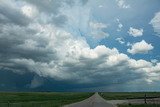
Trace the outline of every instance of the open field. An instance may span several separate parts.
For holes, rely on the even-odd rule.
[[[76,102],[83,100],[91,96],[92,95],[94,94],[92,93],[64,93],[48,92],[39,92],[23,93],[6,93],[2,92],[4,93],[0,93],[0,107],[60,107],[60,106]]]
[[[145,92],[101,92],[99,93],[104,99],[109,100],[119,100],[134,99],[144,99],[145,93]],[[146,94],[147,98],[160,98],[160,92],[146,92]]]
[[[21,93],[23,92],[18,93],[14,92],[1,92],[0,95],[0,107],[61,107],[61,106],[77,102],[81,101],[88,98],[94,94],[95,93],[73,93],[69,92],[67,93],[63,92],[57,93],[59,92],[29,92]],[[160,107],[160,104],[158,103],[153,103],[152,105],[152,102],[147,104],[148,105],[144,105],[144,100],[145,93],[143,92],[104,92],[103,93],[99,93],[104,99],[109,100],[108,103],[116,102],[115,104],[121,104],[117,107]],[[147,92],[146,94],[148,99],[150,99],[157,98],[159,101],[160,93],[160,92]],[[130,100],[128,99],[135,99],[134,101]],[[126,102],[127,100],[127,103],[123,103],[123,101]],[[117,103],[117,101],[120,101],[120,103]],[[141,99],[142,100],[137,100],[137,99]],[[93,98],[95,101],[94,97]],[[153,101],[155,101],[154,99]],[[122,100],[122,104],[121,102]],[[156,104],[158,105],[155,105]]]

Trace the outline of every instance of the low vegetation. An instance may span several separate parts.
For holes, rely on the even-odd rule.
[[[143,92],[102,92],[100,93],[99,93],[104,99],[109,100],[118,100],[133,99],[144,99],[146,93],[146,97],[149,98],[155,98],[160,97],[160,92],[145,92],[147,93]]]
[[[64,105],[80,101],[85,99],[93,95],[93,93],[62,93],[46,92],[32,92],[30,93],[0,93],[0,107],[60,107]]]
[[[134,105],[128,104],[130,105],[118,105],[118,107],[160,107],[160,104],[144,104]]]

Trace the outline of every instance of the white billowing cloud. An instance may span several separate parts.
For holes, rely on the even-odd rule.
[[[157,12],[154,17],[150,22],[150,23],[153,27],[154,31],[159,35],[160,35],[160,12]]]
[[[141,40],[143,41],[139,42],[132,44],[132,45],[131,49],[128,49],[127,51],[132,54],[143,53],[148,53],[148,51],[152,50],[154,47],[150,44],[148,44],[145,40]]]
[[[160,70],[160,63],[156,63],[156,65],[149,68],[145,68],[146,73],[147,71],[148,78],[147,79],[149,83],[153,83],[155,81],[159,81],[160,77],[159,79],[160,74],[158,73]]]
[[[124,44],[125,42],[125,41],[121,36],[120,38],[116,38],[116,42],[117,40],[120,44]]]
[[[137,61],[133,59],[131,59],[129,63],[130,63],[130,67],[137,68],[141,68],[152,67],[152,63],[147,61],[143,60],[142,59]]]
[[[132,27],[131,26],[128,32],[131,36],[136,37],[142,36],[143,34],[143,29],[136,29]]]
[[[90,49],[86,43],[82,40],[83,41],[77,41],[75,42],[71,40],[73,39],[69,39],[64,41],[64,43],[68,43],[67,46],[62,45],[62,46],[54,48],[57,50],[58,55],[56,55],[58,59],[59,60],[52,60],[52,61],[48,63],[42,62],[38,62],[31,59],[11,59],[11,62],[14,62],[15,66],[17,65],[22,67],[26,67],[30,72],[34,72],[40,76],[53,78],[57,80],[73,80],[78,82],[79,83],[84,82],[91,83],[94,81],[100,81],[94,78],[94,76],[102,75],[106,77],[101,79],[104,79],[110,76],[115,74],[116,73],[120,73],[119,76],[124,79],[123,72],[129,73],[128,72],[136,73],[141,70],[140,74],[143,73],[146,75],[148,75],[144,73],[147,72],[148,68],[152,67],[152,63],[148,62],[144,60],[138,60],[130,59],[127,55],[117,52],[119,51],[115,48],[111,49],[106,47],[107,46],[98,46],[94,49]],[[90,77],[87,77],[89,73]],[[59,53],[62,52],[62,54]]]
[[[125,9],[130,8],[130,5],[126,4],[126,1],[124,0],[116,0],[117,4],[120,8],[124,8]]]

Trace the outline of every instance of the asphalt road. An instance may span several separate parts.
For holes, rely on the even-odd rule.
[[[66,107],[117,107],[117,106],[112,104],[108,102],[104,99],[97,93],[94,94],[94,95],[87,99],[80,102],[74,103],[69,105],[63,106]]]

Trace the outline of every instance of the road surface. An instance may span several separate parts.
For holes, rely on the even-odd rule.
[[[104,99],[97,93],[96,93],[89,98],[80,102],[74,103],[69,105],[63,106],[66,107],[117,107],[117,106],[112,104],[108,102]]]

